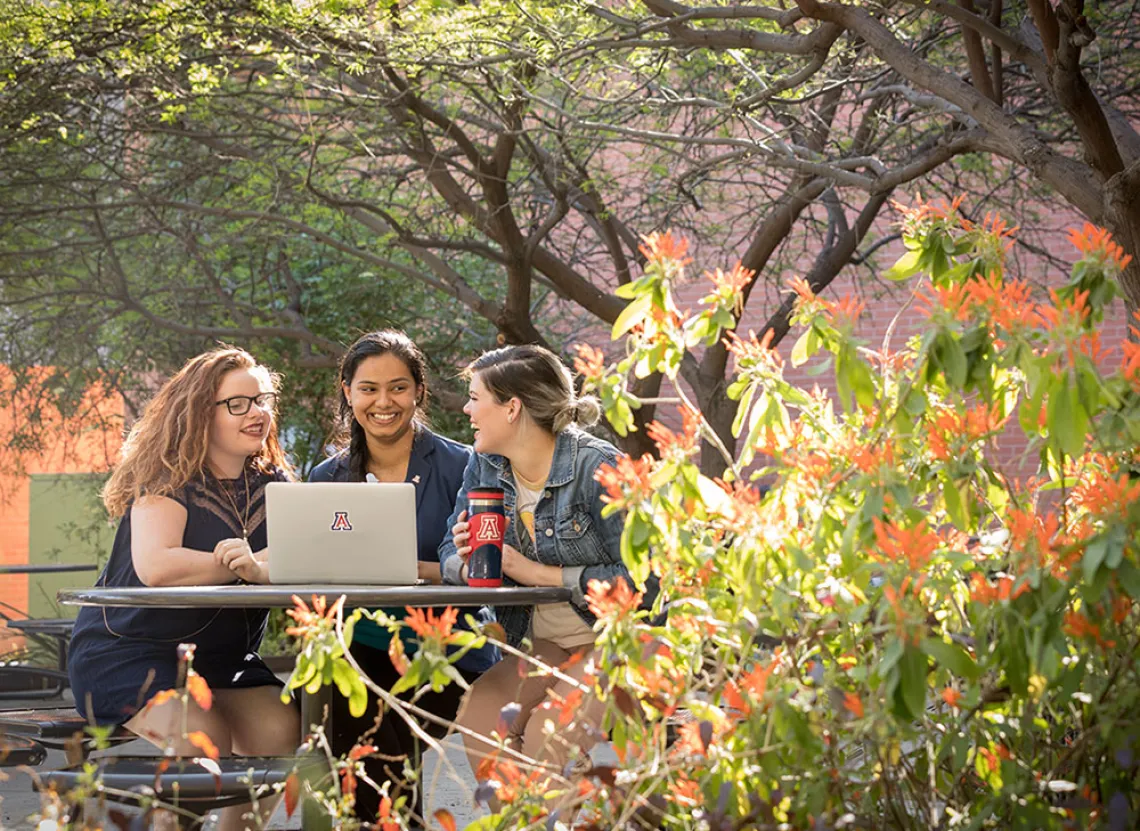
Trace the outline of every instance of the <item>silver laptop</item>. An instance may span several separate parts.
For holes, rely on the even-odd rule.
[[[286,483],[276,482],[266,486],[266,503],[270,582],[276,584],[314,583],[326,584],[414,585],[418,579],[415,486],[409,483]]]

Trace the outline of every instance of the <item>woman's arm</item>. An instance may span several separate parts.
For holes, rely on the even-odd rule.
[[[181,547],[187,519],[187,509],[172,498],[164,497],[143,497],[134,504],[131,510],[131,550],[133,566],[140,580],[147,586],[218,585],[235,582],[236,575],[229,569],[217,563],[213,552],[205,552]]]
[[[567,568],[560,566],[547,565],[528,559],[512,546],[504,544],[502,550],[502,566],[504,574],[520,585],[535,587],[559,587],[564,585],[563,575]]]
[[[478,485],[479,476],[478,472],[479,462],[477,454],[472,453],[465,468],[462,482],[453,510],[446,523],[446,530],[438,550],[442,581],[447,584],[464,585],[466,582],[463,570],[466,560],[457,549],[456,541],[454,537],[457,524],[461,527],[462,531],[466,531],[466,512],[468,508],[467,492]],[[466,537],[460,540],[461,547],[466,547]]]
[[[615,512],[603,517],[606,504],[602,500],[603,487],[595,479],[597,469],[604,464],[612,466],[617,463],[618,453],[615,447],[612,453],[598,453],[595,463],[587,467],[583,476],[590,484],[589,503],[593,529],[600,537],[600,544],[607,557],[606,562],[585,566],[568,566],[561,569],[562,586],[572,590],[572,603],[584,608],[587,604],[585,596],[590,582],[596,580],[614,585],[617,579],[623,579],[636,590],[633,581],[621,555],[621,539],[625,524],[625,512]],[[659,588],[657,577],[651,572],[645,584],[642,607],[647,608],[653,603]]]

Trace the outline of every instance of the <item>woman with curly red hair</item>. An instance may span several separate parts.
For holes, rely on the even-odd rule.
[[[275,413],[278,378],[242,349],[219,348],[190,359],[158,392],[125,440],[122,460],[102,492],[109,514],[120,519],[110,558],[97,584],[104,586],[220,585],[238,582],[268,582],[264,492],[267,483],[291,478],[278,440]],[[77,617],[69,655],[71,681],[79,713],[97,723],[119,725],[179,755],[201,755],[187,736],[203,732],[223,755],[289,755],[300,741],[300,721],[296,708],[280,701],[280,682],[257,654],[269,613],[264,609],[86,608]],[[192,666],[214,692],[209,710],[177,698],[149,704],[158,692],[181,685],[179,644],[196,644]],[[231,808],[219,827],[240,827],[242,808]]]

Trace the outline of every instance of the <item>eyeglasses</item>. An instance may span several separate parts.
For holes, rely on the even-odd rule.
[[[239,416],[247,414],[254,403],[263,411],[272,412],[276,410],[278,395],[273,392],[266,392],[255,396],[232,396],[226,399],[216,402],[215,406],[225,405],[230,415]]]

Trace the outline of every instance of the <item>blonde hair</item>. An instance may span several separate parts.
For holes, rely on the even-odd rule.
[[[124,515],[130,505],[144,495],[169,496],[205,474],[209,431],[216,409],[216,397],[224,376],[229,372],[242,369],[264,373],[276,392],[280,377],[263,367],[247,352],[238,348],[220,347],[192,358],[164,385],[146,407],[141,418],[132,427],[123,445],[123,458],[101,492],[104,503],[112,518]],[[289,467],[279,443],[275,418],[263,447],[250,461],[255,470],[268,474],[273,468],[288,471]]]
[[[487,352],[470,364],[466,372],[468,377],[477,374],[488,391],[502,404],[517,396],[537,425],[556,435],[572,424],[588,426],[599,421],[601,409],[597,399],[591,396],[577,397],[569,370],[555,354],[535,344],[505,347]]]

